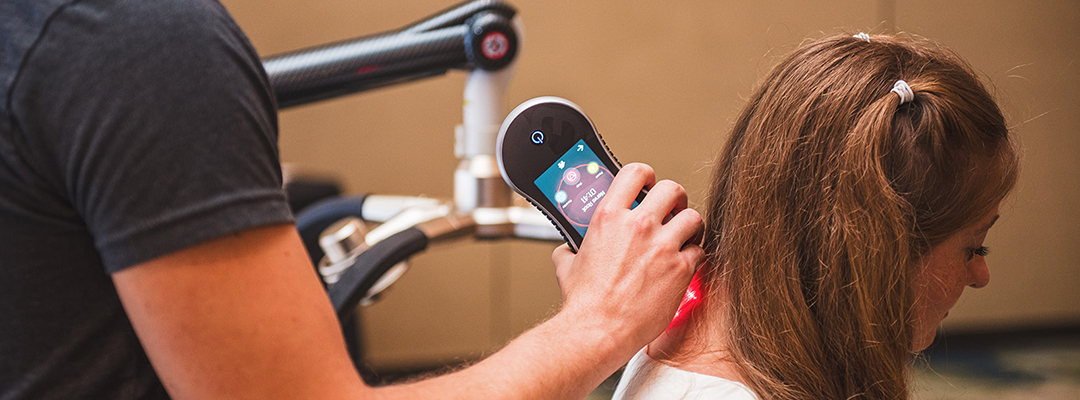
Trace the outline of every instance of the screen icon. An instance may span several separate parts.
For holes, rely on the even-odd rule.
[[[568,196],[566,192],[561,190],[557,192],[556,192],[554,197],[557,203],[561,204],[562,203],[566,201]]]
[[[535,144],[539,145],[544,143],[545,139],[544,133],[538,130],[532,133],[531,137],[531,141]]]
[[[596,162],[589,162],[586,168],[587,172],[591,175],[595,175],[599,170],[599,164]]]
[[[580,174],[577,168],[569,168],[564,174],[564,180],[566,184],[571,185],[575,185],[580,179]]]

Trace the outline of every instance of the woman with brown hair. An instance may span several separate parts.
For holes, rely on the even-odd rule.
[[[695,279],[697,296],[664,334],[632,359],[616,392],[616,399],[690,398],[771,399],[902,399],[908,396],[907,370],[914,354],[931,344],[937,327],[966,286],[981,288],[990,280],[982,241],[997,218],[998,206],[1017,180],[1018,153],[998,106],[967,64],[949,51],[917,38],[859,34],[829,37],[804,45],[777,65],[749,99],[716,163],[707,209],[705,247],[709,257]]]

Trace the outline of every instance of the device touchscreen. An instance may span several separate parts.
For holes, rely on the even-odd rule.
[[[600,160],[584,140],[579,140],[543,173],[533,182],[547,198],[572,225],[579,234],[584,237],[596,206],[602,200],[614,178],[613,174]],[[636,207],[636,200],[631,207]]]

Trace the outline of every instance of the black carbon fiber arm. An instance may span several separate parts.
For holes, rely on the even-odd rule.
[[[449,69],[471,69],[498,70],[509,64],[517,54],[518,36],[512,24],[515,9],[503,2],[492,0],[475,0],[461,3],[400,29],[317,46],[266,57],[263,62],[280,109],[446,73]]]

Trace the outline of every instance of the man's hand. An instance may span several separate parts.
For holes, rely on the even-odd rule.
[[[556,316],[520,336],[500,351],[476,365],[456,373],[408,385],[381,388],[380,393],[385,398],[420,398],[565,399],[580,399],[631,358],[635,352],[661,333],[672,318],[704,253],[695,239],[704,227],[699,213],[687,208],[686,194],[682,187],[671,181],[655,182],[653,170],[644,164],[629,164],[620,171],[593,215],[588,233],[578,254],[574,254],[564,245],[555,250],[553,258],[562,290],[563,308]],[[630,206],[641,189],[652,188],[640,205],[631,211]]]
[[[606,196],[597,207],[579,253],[575,255],[565,245],[556,249],[553,255],[563,299],[563,312],[573,315],[575,320],[599,329],[625,352],[632,354],[661,333],[671,320],[692,276],[703,257],[703,252],[696,239],[703,229],[702,219],[696,211],[687,208],[686,190],[673,181],[656,182],[653,170],[645,164],[628,164],[617,174]],[[652,188],[638,207],[631,210],[631,204],[641,189]]]

